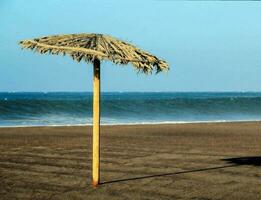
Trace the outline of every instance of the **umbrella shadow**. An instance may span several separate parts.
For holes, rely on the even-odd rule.
[[[205,171],[209,171],[214,170],[240,166],[245,165],[261,166],[261,157],[234,157],[236,158],[232,158],[222,159],[222,161],[225,161],[231,165],[218,166],[214,167],[196,169],[192,170],[188,170],[170,173],[166,173],[150,175],[135,177],[130,178],[120,179],[109,181],[105,181],[100,183],[100,185],[115,183],[130,181],[145,179],[160,177],[177,175],[182,174],[193,173]]]
[[[225,161],[230,164],[243,165],[261,166],[261,157],[255,156],[253,157],[241,157],[231,158],[223,159],[221,160]]]

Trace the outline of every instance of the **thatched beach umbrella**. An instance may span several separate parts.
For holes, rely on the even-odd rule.
[[[23,48],[34,50],[42,54],[57,54],[69,55],[75,60],[79,62],[82,60],[92,63],[94,68],[93,93],[93,163],[92,167],[93,171],[93,185],[96,186],[99,184],[100,146],[100,82],[100,61],[105,60],[109,60],[117,64],[126,64],[130,63],[139,71],[146,73],[150,73],[154,71],[157,73],[168,69],[168,64],[164,61],[157,58],[157,57],[139,49],[132,45],[107,35],[97,34],[70,34],[66,35],[57,35],[28,40],[21,41],[20,44]]]

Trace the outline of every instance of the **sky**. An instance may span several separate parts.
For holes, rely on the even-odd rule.
[[[103,92],[114,91],[151,91],[155,92],[166,91],[261,91],[261,22],[261,2],[188,1],[140,0],[125,1],[115,0],[47,0],[43,1],[27,0],[0,0],[0,91],[41,91],[45,92],[52,91],[92,91],[92,65],[84,62],[78,63],[68,57],[38,54],[28,50],[22,50],[18,44],[19,40],[34,38],[50,35],[77,33],[99,33],[108,34],[131,43],[167,61],[170,66],[170,72],[148,75],[138,73],[131,65],[119,66],[106,62],[101,62],[101,88]]]

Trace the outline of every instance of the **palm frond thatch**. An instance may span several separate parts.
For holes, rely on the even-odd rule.
[[[131,63],[138,70],[147,73],[154,71],[159,72],[169,69],[168,64],[164,61],[157,58],[157,57],[139,49],[134,46],[123,41],[119,40],[107,35],[97,34],[69,34],[65,35],[57,35],[29,40],[20,41],[20,45],[24,48],[32,49],[42,54],[50,53],[59,55],[57,54],[69,55],[75,60],[79,62],[84,59],[87,62],[92,62],[96,59],[103,60],[109,60],[117,64],[126,64]]]

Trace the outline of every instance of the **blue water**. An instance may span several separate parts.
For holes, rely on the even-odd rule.
[[[242,121],[261,120],[261,93],[245,92],[247,93],[208,93],[206,92],[200,93],[129,93],[102,93],[101,108],[101,124],[132,124],[155,123],[171,123],[196,122],[205,121],[209,122],[216,121]],[[49,125],[67,125],[92,124],[92,93],[78,93],[60,92],[58,93],[0,93],[0,126],[26,126]]]

